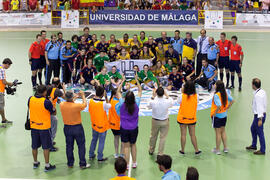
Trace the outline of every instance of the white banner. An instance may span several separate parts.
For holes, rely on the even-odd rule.
[[[205,11],[205,29],[223,29],[223,11]]]
[[[15,26],[34,25],[51,25],[51,13],[45,13],[47,14],[39,13],[0,13],[0,26]]]
[[[62,11],[61,14],[61,28],[79,28],[79,11],[77,10],[69,10],[67,11]]]
[[[139,70],[142,70],[144,65],[148,65],[149,67],[153,65],[152,64],[151,60],[147,60],[143,59],[144,60],[123,60],[112,62],[105,63],[106,68],[107,66],[108,71],[111,71],[111,68],[114,66],[116,66],[120,73],[122,73],[126,70],[133,70],[133,66],[136,65],[139,67]]]
[[[236,23],[237,25],[248,26],[264,26],[269,27],[270,25],[270,14],[253,14],[241,13],[237,13],[236,16]]]

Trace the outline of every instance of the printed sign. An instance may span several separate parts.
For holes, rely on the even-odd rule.
[[[67,11],[62,11],[61,14],[61,28],[79,28],[79,11],[77,10],[69,10]]]
[[[122,10],[105,10],[101,11],[98,11],[94,13],[90,12],[89,17],[89,24],[165,24],[186,25],[184,24],[191,25],[197,25],[198,23],[198,11],[180,11],[170,10],[166,11],[144,10],[128,10],[130,11]]]
[[[133,66],[136,65],[138,66],[140,70],[142,70],[144,65],[152,66],[152,62],[149,60],[143,60],[137,59],[139,60],[125,60],[117,61],[113,62],[105,63],[106,68],[107,66],[108,71],[111,71],[112,67],[114,66],[118,67],[116,68],[121,72],[119,73],[124,73],[126,69],[127,70],[133,70]]]
[[[270,25],[270,14],[251,14],[241,13],[237,13],[236,16],[236,23],[237,25],[250,26],[264,26],[269,27]]]
[[[205,29],[223,29],[223,11],[205,11]]]

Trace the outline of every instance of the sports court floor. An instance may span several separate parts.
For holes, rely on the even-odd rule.
[[[176,115],[170,116],[170,129],[166,145],[165,152],[173,157],[173,170],[177,171],[181,176],[185,180],[185,174],[188,166],[194,166],[199,170],[201,180],[234,180],[238,179],[253,180],[268,180],[270,176],[270,138],[269,134],[270,130],[269,119],[266,120],[265,126],[266,146],[267,150],[265,156],[254,156],[252,153],[245,150],[245,146],[251,144],[250,126],[252,121],[252,113],[251,108],[252,98],[251,79],[257,77],[261,79],[263,88],[267,91],[270,97],[270,82],[269,78],[270,74],[270,50],[269,46],[270,38],[270,33],[252,32],[228,32],[227,36],[237,35],[240,43],[244,49],[243,78],[243,89],[241,93],[236,90],[231,92],[236,101],[229,113],[227,127],[228,143],[230,150],[230,154],[217,156],[210,152],[215,145],[215,136],[214,131],[211,126],[211,121],[209,117],[210,109],[198,111],[198,121],[196,131],[199,147],[203,152],[200,157],[195,157],[193,148],[188,136],[186,150],[187,153],[185,157],[179,155],[178,151],[180,147],[180,129],[176,121]],[[0,60],[6,57],[10,57],[14,63],[7,72],[7,78],[10,82],[17,78],[24,83],[17,90],[16,96],[6,96],[6,115],[8,119],[14,121],[13,125],[5,129],[0,129],[0,178],[52,179],[73,179],[106,180],[116,175],[113,167],[114,159],[113,136],[109,130],[105,146],[104,155],[109,157],[109,161],[104,164],[99,164],[95,161],[91,162],[92,168],[81,171],[78,165],[77,147],[75,151],[76,166],[72,169],[68,169],[66,165],[65,144],[62,119],[59,110],[58,115],[59,120],[58,129],[56,140],[59,151],[55,153],[51,153],[51,163],[56,164],[57,168],[53,171],[48,173],[43,173],[44,163],[42,151],[39,151],[39,160],[42,166],[36,170],[32,169],[31,139],[30,132],[24,130],[24,123],[26,118],[27,100],[32,93],[30,68],[27,55],[28,49],[35,36],[39,32],[0,32]],[[132,176],[139,180],[152,180],[161,179],[162,174],[155,163],[156,156],[152,157],[148,155],[148,147],[151,125],[151,117],[140,117],[139,124],[139,133],[137,145],[138,151],[138,166],[136,170],[131,171]],[[86,136],[86,147],[88,152],[91,139],[91,130],[89,114],[83,112],[83,124]],[[112,33],[116,34],[117,38],[121,38],[126,31],[92,31],[99,35],[103,32],[108,36]],[[69,40],[73,33],[82,33],[78,31],[74,32],[69,31],[64,33],[64,38]],[[146,31],[147,35],[159,36],[161,32],[151,31]],[[209,32],[208,36],[214,36],[216,40],[219,38],[219,32]],[[168,36],[172,36],[174,29],[167,29]],[[129,31],[130,38],[135,33],[140,33],[137,31]],[[194,31],[193,37],[197,37],[199,33]],[[52,32],[47,32],[49,37]]]

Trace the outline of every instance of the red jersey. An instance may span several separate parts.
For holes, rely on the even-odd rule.
[[[9,6],[10,2],[7,0],[2,2],[3,8],[4,11],[8,11],[9,10]]]
[[[162,6],[162,9],[167,10],[171,10],[172,9],[171,5],[167,4],[166,4]]]
[[[225,57],[229,56],[229,52],[231,45],[231,41],[227,40],[226,39],[223,43],[222,40],[220,40],[215,43],[219,46],[220,54],[221,57]]]
[[[72,9],[77,10],[80,8],[80,0],[72,0],[71,5]]]
[[[161,10],[161,5],[157,4],[159,5],[153,5],[152,9],[155,10]]]
[[[45,50],[46,44],[51,40],[47,39],[43,40],[43,38],[40,43],[41,49],[41,54],[40,55],[44,56],[45,54]]]
[[[31,10],[35,10],[37,6],[37,0],[29,0],[28,3],[29,6]]]
[[[229,59],[234,60],[240,60],[240,56],[243,55],[242,47],[238,44],[236,43],[235,47],[231,42],[230,50],[231,52],[231,58]]]
[[[31,58],[35,59],[39,59],[41,54],[41,45],[39,44],[35,41],[30,47],[29,51],[31,54]]]

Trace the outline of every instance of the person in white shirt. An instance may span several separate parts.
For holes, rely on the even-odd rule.
[[[201,71],[202,65],[202,59],[207,59],[208,48],[209,44],[209,40],[207,36],[206,35],[206,30],[204,29],[203,28],[200,32],[201,35],[198,37],[197,41],[198,49],[197,47],[198,51],[196,65],[196,76],[199,76]]]
[[[260,145],[260,150],[254,152],[255,155],[265,155],[265,141],[263,127],[266,118],[267,102],[267,97],[266,92],[262,89],[261,88],[261,83],[260,79],[256,78],[255,77],[252,81],[252,87],[254,91],[254,95],[253,100],[252,107],[254,115],[254,119],[252,124],[251,127],[252,141],[252,145],[245,148],[248,150],[257,150],[257,136],[259,137]]]
[[[160,86],[157,90],[153,90],[153,95],[148,105],[149,108],[152,109],[152,126],[150,139],[149,146],[149,154],[152,155],[154,154],[157,139],[158,137],[159,132],[160,134],[160,139],[158,151],[158,155],[163,155],[165,143],[169,128],[169,114],[168,110],[172,107],[174,103],[173,99],[169,97],[166,91],[161,87]]]

